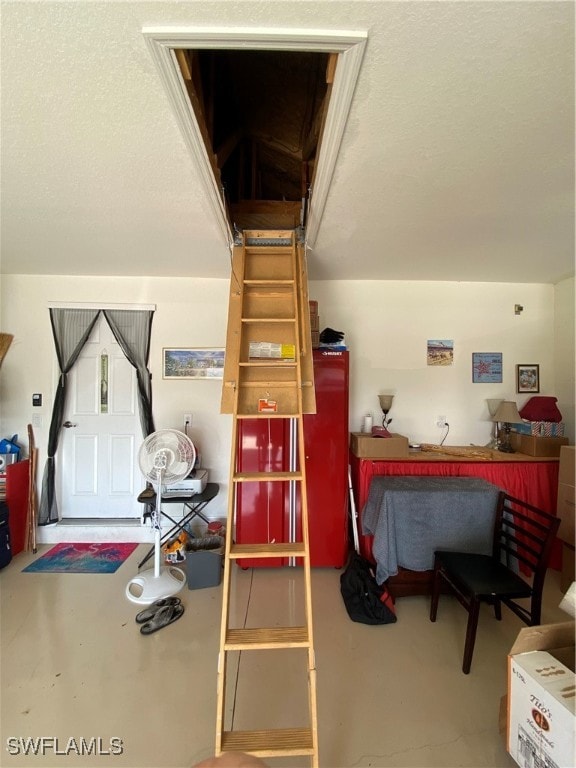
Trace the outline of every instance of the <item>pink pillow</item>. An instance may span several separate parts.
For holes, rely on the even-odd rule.
[[[558,423],[562,421],[562,416],[556,405],[557,398],[553,397],[539,396],[534,396],[528,400],[524,406],[519,411],[520,416],[524,419],[530,421],[544,421]]]

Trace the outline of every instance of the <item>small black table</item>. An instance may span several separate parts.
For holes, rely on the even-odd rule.
[[[211,521],[204,515],[202,510],[218,495],[219,487],[218,483],[208,483],[203,491],[193,495],[175,495],[171,493],[161,496],[160,507],[160,513],[172,523],[170,530],[161,536],[161,546],[172,538],[176,533],[184,530],[186,525],[197,515],[207,524]],[[137,500],[145,505],[145,511],[143,517],[143,521],[152,516],[153,511],[156,505],[156,493],[151,487],[140,493]],[[183,504],[188,510],[184,515],[181,520],[177,521],[170,516],[162,507],[167,504]],[[138,565],[138,569],[142,567],[152,555],[154,551],[153,545]]]

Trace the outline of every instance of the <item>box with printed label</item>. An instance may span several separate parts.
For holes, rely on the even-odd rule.
[[[509,753],[522,768],[526,768],[538,765],[571,768],[574,764],[576,710],[575,706],[576,678],[574,671],[574,621],[560,624],[529,627],[521,631],[508,659],[508,692],[507,747]]]

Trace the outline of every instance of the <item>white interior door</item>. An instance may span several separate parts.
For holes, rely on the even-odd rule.
[[[69,385],[64,423],[67,427],[62,429],[58,452],[57,469],[59,473],[60,507],[63,518],[122,518],[141,517],[141,507],[136,498],[144,482],[138,467],[137,455],[142,439],[138,408],[136,372],[123,354],[103,316],[101,316],[81,354],[68,376]]]

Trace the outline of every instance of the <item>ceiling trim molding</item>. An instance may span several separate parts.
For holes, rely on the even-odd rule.
[[[197,121],[187,95],[186,88],[173,49],[236,49],[330,52],[339,54],[318,160],[314,184],[311,194],[306,235],[307,246],[313,247],[317,237],[352,100],[367,40],[367,31],[311,30],[272,28],[215,28],[145,27],[142,32],[158,71],[186,144],[199,169],[206,196],[222,234],[229,246],[234,242],[227,218],[223,196],[214,177]]]

